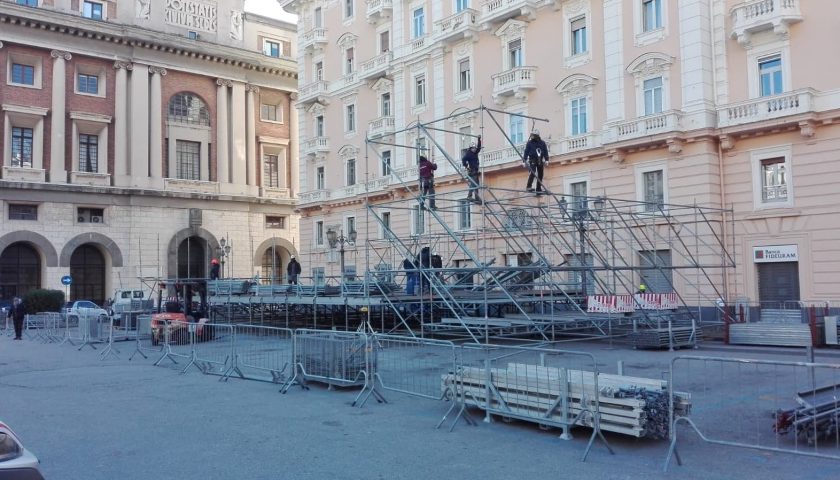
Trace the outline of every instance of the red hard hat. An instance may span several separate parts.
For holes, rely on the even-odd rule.
[[[215,258],[214,257],[211,261],[211,264],[217,264],[220,262]]]

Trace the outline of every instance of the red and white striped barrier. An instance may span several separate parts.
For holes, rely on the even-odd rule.
[[[638,293],[634,295],[635,302],[641,310],[670,310],[678,308],[678,298],[676,293],[672,292],[670,293]]]
[[[635,309],[631,295],[589,295],[587,299],[587,313],[618,313],[633,312]]]

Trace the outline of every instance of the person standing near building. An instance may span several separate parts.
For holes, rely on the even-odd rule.
[[[416,293],[415,292],[417,281],[417,274],[415,262],[408,256],[403,263],[403,268],[406,273],[406,294],[412,296]]]
[[[214,258],[211,260],[210,279],[211,280],[218,280],[220,277],[220,267],[218,259]]]
[[[478,136],[477,141],[473,141],[465,151],[462,157],[462,164],[465,168],[467,172],[469,181],[469,192],[466,200],[481,204],[482,202],[478,194],[478,189],[480,185],[479,160],[479,153],[482,148],[482,141],[481,136]]]
[[[534,192],[533,183],[534,179],[537,178],[536,191],[537,196],[545,193],[543,182],[544,167],[548,162],[548,149],[546,144],[540,137],[539,131],[534,129],[525,147],[524,156],[525,165],[529,170],[529,176],[527,181],[526,190],[529,192]]]
[[[22,340],[22,335],[23,327],[26,311],[25,305],[19,297],[15,297],[12,305],[6,316],[11,318],[13,322],[15,334],[14,340]]]
[[[431,161],[425,156],[420,156],[419,169],[419,177],[421,192],[425,200],[428,199],[428,207],[433,210],[436,210],[434,179],[434,172],[437,168],[437,164]]]
[[[289,284],[298,284],[298,277],[302,270],[300,263],[296,259],[296,258],[293,254],[287,267],[287,272],[288,280]]]

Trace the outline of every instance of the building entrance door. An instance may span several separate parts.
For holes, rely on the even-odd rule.
[[[798,269],[798,262],[781,262],[777,263],[765,263],[757,264],[758,270],[758,280],[759,300],[764,307],[771,308],[783,308],[785,302],[800,300],[800,291]]]

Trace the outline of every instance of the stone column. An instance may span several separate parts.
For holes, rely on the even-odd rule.
[[[217,159],[216,163],[217,181],[221,184],[226,184],[231,182],[231,175],[229,155],[230,146],[228,137],[230,125],[228,111],[228,105],[229,101],[228,90],[232,85],[231,80],[221,79],[217,79],[217,92],[216,109],[217,113],[216,126],[216,149]]]
[[[149,165],[149,95],[148,66],[135,64],[132,72],[130,86],[130,115],[127,129],[130,133],[129,138],[130,165],[129,172],[131,176],[132,186],[144,186],[148,185]]]
[[[231,167],[231,183],[238,186],[246,184],[246,164],[247,160],[246,153],[246,104],[245,83],[234,82],[232,86],[231,131],[231,157],[230,161]],[[244,193],[244,189],[236,187],[235,191],[239,193]]]
[[[50,55],[54,59],[52,76],[51,131],[51,140],[49,179],[50,183],[67,183],[67,173],[65,169],[66,153],[65,149],[66,113],[66,73],[65,62],[72,58],[71,54],[65,51],[53,50]]]
[[[115,133],[114,166],[112,184],[122,186],[130,184],[128,177],[129,168],[128,149],[128,133],[127,129],[128,121],[128,72],[134,67],[130,62],[116,61],[113,66],[116,71],[115,100],[115,115],[114,122]]]
[[[255,101],[255,93],[259,93],[259,87],[252,85],[246,85],[246,151],[247,173],[247,184],[253,188],[257,186],[256,181],[256,170],[261,166],[261,159],[257,158],[256,149]]]
[[[163,137],[162,124],[163,120],[162,103],[162,90],[161,85],[162,79],[167,73],[166,69],[159,67],[150,67],[149,72],[151,75],[150,99],[149,160],[151,181],[153,185],[163,189],[162,172]]]
[[[299,179],[300,167],[298,163],[299,159],[299,119],[298,110],[294,102],[298,99],[298,94],[293,92],[289,96],[290,101],[289,105],[290,117],[289,123],[290,129],[290,135],[288,149],[289,166],[290,176],[288,186],[290,190],[290,197],[294,199],[299,191],[300,177]]]

